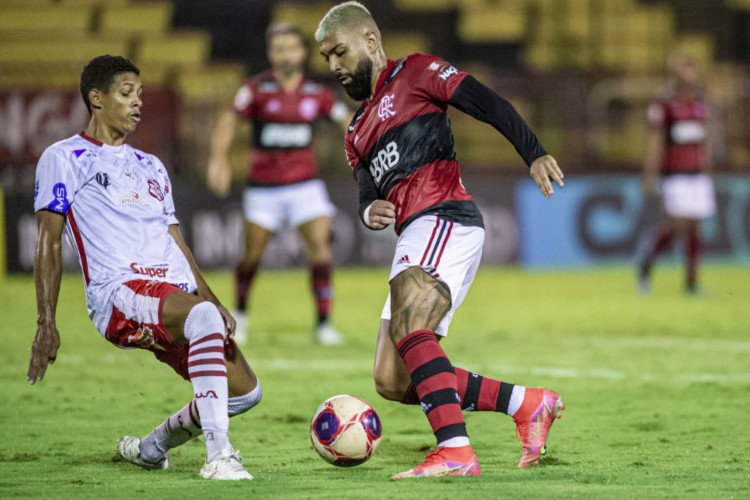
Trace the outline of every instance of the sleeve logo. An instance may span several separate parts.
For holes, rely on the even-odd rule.
[[[160,202],[164,200],[164,195],[160,186],[158,182],[153,179],[148,179],[149,190],[149,194]]]
[[[453,75],[457,75],[459,70],[445,61],[434,61],[428,66],[428,70],[437,72],[440,79],[445,81]]]
[[[54,200],[49,204],[47,208],[52,211],[58,212],[64,214],[68,212],[69,206],[69,201],[67,198],[67,189],[64,183],[58,183],[53,186],[52,193],[53,191]]]

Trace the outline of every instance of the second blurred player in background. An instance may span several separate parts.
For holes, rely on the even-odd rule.
[[[638,287],[640,293],[648,293],[650,289],[650,279],[652,267],[658,255],[669,248],[676,237],[684,241],[686,258],[685,293],[692,294],[698,293],[697,272],[701,250],[699,222],[714,215],[716,206],[713,182],[710,176],[706,150],[708,110],[702,95],[701,76],[695,60],[684,53],[676,52],[669,57],[668,66],[670,81],[663,96],[653,102],[648,109],[650,132],[644,168],[644,190],[647,196],[661,195],[668,220],[659,225],[657,232],[638,265]]]
[[[241,344],[247,336],[247,309],[249,293],[265,249],[270,240],[287,222],[296,227],[304,241],[311,274],[311,284],[316,303],[317,323],[314,332],[315,340],[323,344],[339,344],[343,339],[330,323],[332,295],[331,275],[330,224],[335,211],[323,182],[318,178],[314,152],[311,147],[314,120],[322,117],[346,124],[349,116],[347,105],[337,101],[329,88],[307,78],[306,67],[309,53],[304,35],[298,28],[288,23],[277,23],[268,28],[266,39],[271,68],[249,79],[237,92],[232,109],[220,116],[211,138],[211,153],[207,175],[208,186],[218,196],[227,196],[231,182],[231,169],[229,154],[236,131],[238,118],[252,121],[251,148],[247,186],[242,200],[245,220],[245,250],[243,258],[236,268],[236,338]]]

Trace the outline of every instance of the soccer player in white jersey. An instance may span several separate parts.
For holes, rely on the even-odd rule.
[[[117,453],[125,460],[148,469],[168,469],[168,451],[203,432],[208,456],[199,474],[206,479],[233,480],[252,479],[228,438],[229,417],[245,412],[257,404],[261,396],[261,385],[233,340],[235,321],[205,282],[180,231],[167,171],[159,159],[125,144],[126,137],[134,131],[141,119],[143,88],[138,68],[122,57],[106,55],[92,59],[81,73],[80,90],[91,117],[84,132],[49,146],[42,155],[37,166],[34,201],[38,230],[38,237],[34,272],[37,294],[38,324],[27,377],[31,385],[42,380],[50,363],[54,363],[60,343],[55,317],[61,278],[61,237],[63,233],[78,255],[81,266],[90,318],[104,338],[118,347],[148,349],[194,386],[194,399],[142,439],[126,435],[117,443]]]

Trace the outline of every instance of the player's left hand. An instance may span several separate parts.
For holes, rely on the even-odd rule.
[[[563,173],[556,161],[551,155],[545,155],[534,160],[530,167],[530,176],[533,178],[543,195],[548,199],[554,194],[554,190],[550,181],[554,181],[560,188],[564,187],[563,177]]]
[[[216,305],[223,319],[225,324],[227,337],[233,338],[235,334],[236,325],[236,321],[226,307],[219,303]]]
[[[27,379],[31,385],[43,379],[49,364],[53,364],[56,360],[57,352],[60,346],[60,337],[57,329],[54,324],[39,324],[37,331],[32,347],[31,357],[27,374]]]

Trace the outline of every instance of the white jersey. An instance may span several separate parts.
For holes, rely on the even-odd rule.
[[[65,233],[68,241],[78,255],[83,275],[90,314],[108,315],[107,303],[116,287],[135,278],[170,282],[187,291],[195,291],[195,279],[185,256],[168,232],[168,225],[178,224],[167,170],[159,159],[125,144],[117,147],[104,144],[81,134],[54,144],[45,150],[37,164],[34,200],[34,211],[47,210],[66,216]]]

